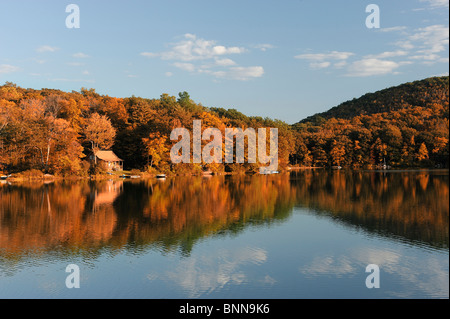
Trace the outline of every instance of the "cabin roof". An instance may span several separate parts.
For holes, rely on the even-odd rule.
[[[109,162],[117,162],[124,161],[118,157],[113,151],[103,150],[105,151],[99,151],[95,152],[95,156],[101,160]]]

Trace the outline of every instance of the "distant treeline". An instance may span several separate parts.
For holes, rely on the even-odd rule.
[[[52,174],[85,176],[102,171],[88,160],[88,156],[97,149],[111,149],[124,160],[125,168],[161,172],[188,173],[203,169],[234,172],[257,171],[259,164],[183,164],[173,165],[170,160],[169,151],[175,142],[170,140],[170,132],[179,126],[192,130],[193,120],[202,119],[202,128],[215,127],[223,131],[227,128],[279,128],[279,167],[283,169],[290,165],[324,167],[339,166],[356,168],[375,167],[385,161],[392,167],[448,167],[449,151],[448,139],[449,135],[449,77],[439,77],[407,84],[366,95],[293,125],[267,118],[247,116],[234,109],[207,107],[193,101],[187,92],[180,92],[177,97],[163,94],[156,100],[137,97],[118,98],[97,94],[94,89],[81,88],[80,92],[67,92],[51,89],[34,90],[22,88],[8,82],[0,88],[0,171],[7,173],[36,169]]]

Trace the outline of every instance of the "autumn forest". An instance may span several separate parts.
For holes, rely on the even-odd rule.
[[[223,131],[227,128],[278,128],[279,168],[284,170],[288,167],[315,167],[376,168],[385,163],[394,168],[426,167],[431,168],[449,168],[449,76],[431,78],[410,83],[368,94],[335,107],[324,113],[314,115],[293,125],[277,120],[259,117],[249,117],[234,109],[207,107],[192,100],[187,92],[180,92],[177,97],[164,94],[155,99],[137,97],[119,98],[99,94],[93,89],[82,88],[79,92],[64,92],[53,89],[26,89],[9,82],[0,87],[0,174],[10,174],[35,170],[60,176],[86,176],[105,173],[104,168],[90,160],[90,155],[97,150],[112,150],[123,160],[125,169],[154,173],[160,172],[178,174],[194,173],[206,169],[215,172],[257,172],[259,164],[186,164],[172,165],[168,151],[175,142],[170,140],[170,132],[177,127],[192,129],[193,120],[202,119],[202,128],[214,127]]]

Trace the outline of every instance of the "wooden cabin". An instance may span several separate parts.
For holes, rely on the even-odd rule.
[[[96,151],[93,156],[93,159],[95,163],[101,163],[103,162],[107,171],[123,171],[123,163],[124,161],[117,156],[113,151],[109,150],[99,150],[101,151]]]

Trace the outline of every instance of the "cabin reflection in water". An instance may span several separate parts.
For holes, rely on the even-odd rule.
[[[94,207],[98,207],[104,205],[112,205],[116,198],[119,196],[123,189],[123,181],[118,181],[110,180],[101,185],[93,189]]]

